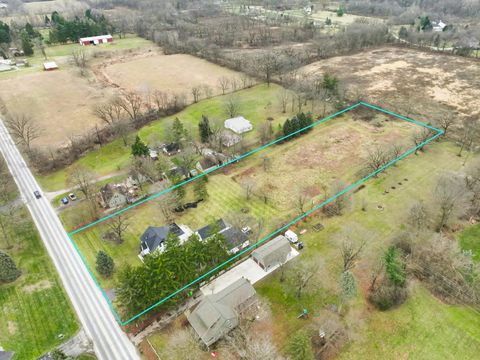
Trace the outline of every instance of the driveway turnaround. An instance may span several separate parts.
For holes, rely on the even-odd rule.
[[[50,203],[41,191],[39,186],[9,134],[4,124],[0,118],[0,150],[3,154],[10,171],[18,187],[22,197],[30,212],[35,224],[68,294],[88,337],[92,340],[97,357],[102,360],[135,360],[140,358],[135,348],[118,324],[101,293],[75,249]],[[37,200],[33,194],[36,190],[40,191],[41,197]]]
[[[246,278],[252,285],[277,269],[281,266],[279,265],[274,266],[267,271],[266,271],[261,267],[250,257],[249,258],[221,275],[211,282],[202,287],[201,291],[203,295],[207,295],[216,294],[242,277]],[[299,255],[299,252],[292,247],[285,262],[286,263]]]

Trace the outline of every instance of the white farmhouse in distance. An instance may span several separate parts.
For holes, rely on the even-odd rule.
[[[225,128],[226,128],[232,131],[237,134],[241,134],[252,130],[253,128],[252,124],[242,116],[239,116],[225,120],[224,124]]]

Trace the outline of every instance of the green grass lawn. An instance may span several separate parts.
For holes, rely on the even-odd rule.
[[[473,257],[476,261],[480,261],[480,224],[476,224],[465,229],[459,236],[460,245],[463,250],[471,250],[473,253]]]
[[[201,119],[202,114],[208,115],[211,120],[217,119],[222,120],[227,119],[223,112],[223,105],[228,96],[233,96],[237,98],[240,104],[240,114],[251,121],[255,128],[269,117],[274,118],[273,124],[275,128],[293,113],[282,114],[278,100],[278,96],[282,90],[280,86],[272,84],[269,88],[267,85],[259,85],[249,89],[239,91],[231,95],[221,96],[201,101],[188,107],[176,115],[160,119],[142,128],[138,133],[143,140],[151,144],[166,141],[165,132],[171,125],[175,117],[179,118],[194,137],[198,139],[198,123]],[[124,147],[121,139],[117,139],[97,150],[90,152],[76,162],[92,170],[100,177],[126,168],[129,164],[131,151],[130,146]],[[68,167],[45,176],[37,176],[44,190],[52,191],[66,188],[66,176]],[[256,134],[255,130],[246,135],[246,141],[254,141]],[[132,133],[132,139],[136,135]]]
[[[465,307],[459,306],[446,305],[434,297],[422,286],[414,284],[410,298],[399,308],[385,312],[376,311],[370,314],[362,326],[358,328],[355,335],[357,339],[340,354],[339,359],[382,359],[429,359],[433,360],[456,359],[477,359],[480,352],[480,313]]]
[[[13,246],[9,247],[4,240],[0,238],[0,247],[10,254],[22,272],[22,276],[13,283],[0,285],[0,345],[7,350],[15,352],[15,359],[24,360],[35,359],[44,353],[51,350],[73,335],[78,329],[78,323],[59,279],[47,253],[31,221],[25,219],[25,223],[12,228]],[[19,216],[28,219],[29,215],[25,209],[21,209]]]

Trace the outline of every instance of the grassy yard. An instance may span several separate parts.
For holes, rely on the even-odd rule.
[[[15,242],[8,247],[4,240],[0,240],[0,247],[10,254],[22,272],[21,277],[11,284],[0,285],[0,346],[16,353],[15,359],[24,360],[34,359],[57,346],[74,334],[78,329],[78,323],[55,270],[34,226],[30,220],[26,209],[21,209],[18,216],[27,220],[12,229],[12,237]]]
[[[460,245],[463,250],[471,250],[473,253],[473,257],[476,261],[480,261],[480,224],[478,224],[473,226],[466,228],[459,236]]]
[[[194,137],[198,139],[198,124],[203,113],[213,119],[223,120],[227,118],[223,113],[223,104],[230,95],[236,97],[240,104],[240,114],[251,121],[255,128],[269,117],[274,117],[273,123],[274,127],[283,122],[287,116],[291,117],[292,113],[282,114],[278,100],[278,96],[283,89],[279,86],[271,84],[271,86],[259,85],[249,89],[239,91],[234,94],[212,98],[190,106],[176,115],[158,120],[141,129],[138,133],[141,138],[150,144],[166,142],[165,132],[170,126],[175,117],[179,118]],[[130,162],[130,146],[124,147],[121,138],[104,146],[100,149],[89,153],[77,162],[93,171],[100,177],[126,168]],[[45,190],[51,191],[66,188],[66,178],[67,168],[45,176],[39,176],[38,179]],[[255,130],[246,136],[246,141],[252,141],[256,135]]]
[[[399,308],[386,312],[375,312],[370,315],[363,325],[358,329],[357,338],[339,357],[339,359],[383,359],[432,359],[477,359],[480,351],[480,313],[465,307],[446,305],[434,297],[422,286],[414,284],[410,298]]]
[[[291,141],[270,147],[235,164],[209,175],[207,186],[210,196],[196,208],[175,215],[175,223],[188,225],[194,231],[221,218],[232,224],[237,223],[242,216],[242,210],[249,210],[247,223],[253,230],[260,225],[261,229],[258,240],[300,215],[296,202],[300,192],[305,198],[305,209],[321,202],[323,198],[322,185],[329,187],[337,180],[343,180],[346,184],[354,181],[357,172],[362,166],[369,150],[374,146],[408,138],[412,125],[402,122],[393,121],[385,122],[382,128],[376,128],[363,122],[353,121],[349,114],[316,126],[311,132]],[[124,243],[116,244],[102,239],[102,235],[108,231],[107,222],[96,225],[73,236],[74,240],[85,259],[99,279],[102,286],[107,289],[114,286],[114,280],[99,277],[94,268],[96,255],[99,250],[103,250],[113,257],[118,268],[125,264],[137,265],[141,263],[138,257],[140,243],[139,238],[148,226],[161,226],[167,224],[160,207],[164,197],[159,197],[134,208],[126,213],[130,225],[124,237]],[[71,230],[79,224],[79,209],[73,207],[62,213],[62,219],[67,229]],[[246,181],[256,184],[251,197],[248,201],[242,183]],[[194,201],[193,184],[187,184],[185,202]],[[265,156],[271,160],[271,169],[266,172],[262,166]],[[266,203],[263,193],[268,193]],[[352,152],[356,152],[356,156],[351,156]]]

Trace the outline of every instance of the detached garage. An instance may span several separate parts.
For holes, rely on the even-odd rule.
[[[288,239],[281,235],[255,250],[252,254],[252,259],[261,267],[266,271],[268,271],[272,268],[278,265],[285,263],[291,251],[291,248]]]
[[[110,35],[99,35],[101,36],[97,36],[81,38],[79,40],[80,45],[84,46],[91,45],[96,45],[106,43],[112,43],[114,38]]]

